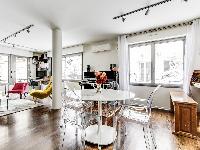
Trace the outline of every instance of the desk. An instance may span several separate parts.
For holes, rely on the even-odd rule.
[[[102,125],[102,102],[113,101],[121,101],[133,99],[135,96],[135,94],[129,91],[116,90],[110,89],[102,89],[101,92],[98,93],[97,94],[95,89],[85,89],[81,90],[75,90],[76,95],[78,95],[82,101],[97,101],[98,103],[98,116],[100,116],[100,120],[98,126],[96,125],[91,125],[85,130],[86,134],[86,138],[85,140],[91,143],[95,144],[104,145],[108,145],[112,143],[116,139],[117,133],[115,128],[106,125]]]
[[[171,106],[172,112],[174,109],[175,117],[175,131],[172,133],[177,134],[178,134],[190,137],[196,137],[197,135],[197,107],[198,103],[182,91],[172,91],[174,92],[170,92],[171,102]]]

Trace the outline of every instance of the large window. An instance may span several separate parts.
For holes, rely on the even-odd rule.
[[[8,83],[8,57],[9,56],[5,55],[0,54],[0,83]]]
[[[23,57],[16,57],[16,81],[27,81],[27,75],[28,77],[27,72],[27,64],[28,66],[27,62],[27,58]]]
[[[80,54],[67,55],[62,58],[62,79],[67,80],[81,80],[82,78],[82,53],[78,53]]]
[[[153,42],[137,44],[135,45],[131,45],[129,48],[130,58],[130,83],[137,84],[147,84],[152,85],[156,84],[171,85],[181,85],[183,82],[183,70],[184,42],[184,38],[176,38],[178,39],[173,39],[157,41]]]

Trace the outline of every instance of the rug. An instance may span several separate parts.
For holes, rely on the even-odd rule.
[[[41,106],[43,106],[43,104],[41,103],[36,103],[35,105],[35,102],[29,99],[21,99],[17,98],[11,99],[9,101],[9,106],[7,111],[7,103],[6,105],[7,101],[6,98],[2,98],[0,108],[0,117],[3,116],[4,116],[18,112],[30,109]]]

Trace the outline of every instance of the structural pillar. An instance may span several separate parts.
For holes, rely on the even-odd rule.
[[[62,88],[62,33],[60,29],[56,28],[54,29],[52,29],[52,71],[53,83],[52,100],[52,109],[60,109],[62,106],[62,94],[61,96]]]

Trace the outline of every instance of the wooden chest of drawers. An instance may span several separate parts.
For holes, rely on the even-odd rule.
[[[182,134],[191,137],[193,137],[197,135],[197,102],[192,99],[192,98],[188,96],[183,92],[179,91],[180,92],[170,92],[171,100],[171,101],[173,105],[171,105],[171,109],[173,109],[175,114],[175,129],[174,133],[177,134]]]

